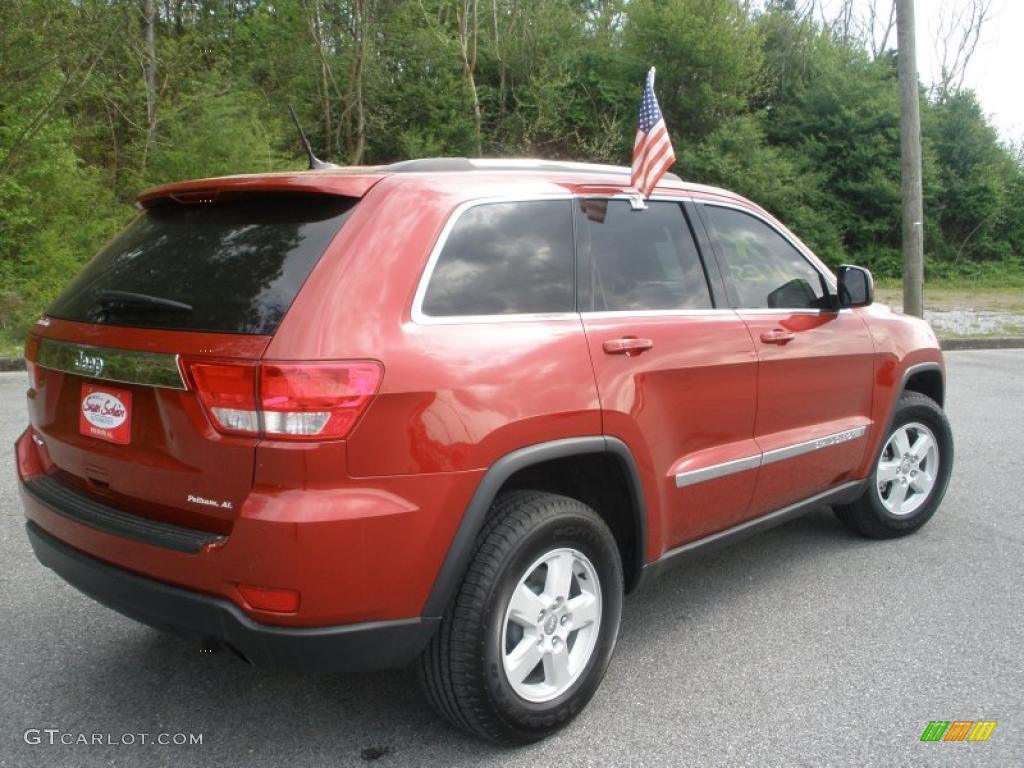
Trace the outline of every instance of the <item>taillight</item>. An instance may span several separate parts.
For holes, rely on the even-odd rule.
[[[348,434],[377,391],[383,372],[381,364],[371,361],[245,364],[193,362],[189,367],[200,398],[220,431],[234,434],[261,435],[277,439],[313,440],[343,438]]]
[[[37,390],[42,386],[44,382],[45,370],[36,364],[40,343],[40,337],[36,336],[30,334],[26,339],[24,355],[29,382],[30,389]]]
[[[321,438],[339,438],[347,435],[377,390],[382,374],[381,366],[374,362],[351,362],[346,363],[298,364],[265,364],[260,366],[259,394],[265,433],[269,436],[279,436]]]
[[[256,435],[259,431],[259,417],[256,406],[256,387],[255,376],[256,366],[249,364],[221,363],[191,363],[190,369],[200,397],[219,429],[228,433]]]

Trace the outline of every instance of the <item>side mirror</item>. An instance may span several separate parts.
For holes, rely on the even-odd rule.
[[[838,294],[840,308],[860,307],[872,304],[874,300],[874,287],[872,275],[868,270],[861,267],[849,265],[841,265],[838,270]]]

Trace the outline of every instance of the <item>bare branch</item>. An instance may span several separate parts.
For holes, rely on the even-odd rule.
[[[896,17],[896,5],[895,0],[870,0],[868,7],[868,18],[866,26],[863,32],[863,36],[869,45],[873,58],[877,59],[887,51],[889,43],[895,29]],[[884,11],[887,5],[888,11]]]
[[[968,67],[979,46],[984,25],[991,20],[993,0],[958,0],[952,7],[943,9],[940,13],[934,42],[936,54],[940,64],[940,80],[933,87],[933,92],[937,98],[941,99],[962,89]]]

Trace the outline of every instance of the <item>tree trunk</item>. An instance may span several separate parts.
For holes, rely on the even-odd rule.
[[[144,37],[143,62],[143,69],[146,97],[146,137],[142,165],[142,169],[144,173],[147,158],[156,138],[157,124],[156,112],[157,108],[157,90],[156,86],[157,72],[157,64],[155,42],[155,27],[156,13],[155,0],[142,0],[143,29]]]
[[[506,112],[507,92],[507,67],[505,59],[502,52],[499,30],[497,4],[497,0],[492,0],[492,13],[494,44],[495,54],[498,61],[499,69],[499,92],[498,107],[499,115],[504,116]]]
[[[349,155],[351,164],[358,165],[362,163],[366,145],[366,125],[363,92],[363,76],[365,67],[367,30],[366,0],[354,0],[352,28],[353,50],[349,90],[350,97],[348,107],[352,112],[349,122],[350,126],[349,137]]]
[[[322,133],[325,149],[322,156],[329,159],[333,154],[334,147],[333,110],[331,99],[332,75],[328,61],[323,34],[323,22],[319,0],[312,0],[311,4],[303,1],[302,5],[311,39],[316,51],[319,63],[319,76],[317,80],[317,89],[320,100]]]
[[[475,153],[478,158],[482,153],[482,116],[477,86],[475,80],[475,70],[477,55],[478,23],[478,0],[463,0],[458,15],[459,37],[460,51],[464,74],[471,98],[474,112],[475,142]]]

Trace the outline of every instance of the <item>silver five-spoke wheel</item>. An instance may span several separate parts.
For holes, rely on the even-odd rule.
[[[935,486],[938,475],[940,457],[935,435],[926,425],[916,422],[903,424],[891,435],[882,452],[875,473],[875,480],[882,505],[893,515],[902,517],[912,514],[926,502]]]
[[[591,657],[598,639],[602,609],[601,588],[596,569],[584,554],[572,548],[559,548],[542,555],[524,573],[513,592],[505,613],[502,631],[502,658],[504,671],[510,685],[517,694],[528,701],[541,703],[553,700],[567,691],[579,678]]]

